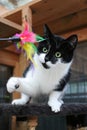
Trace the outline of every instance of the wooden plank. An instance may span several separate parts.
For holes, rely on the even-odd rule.
[[[83,27],[87,26],[87,9],[83,10],[73,14],[71,14],[60,19],[56,19],[55,21],[51,22],[47,23],[54,29],[54,32],[60,33],[67,32],[71,30],[77,29]],[[52,23],[54,22],[55,24]]]
[[[43,1],[34,5],[31,6],[31,8],[33,12],[33,23],[34,25],[38,25],[39,23],[42,24],[40,23],[45,23],[49,21],[53,21],[52,20],[60,18],[70,14],[75,13],[79,11],[87,8],[87,4],[85,0],[82,1],[78,0],[67,0],[67,2],[66,2],[63,0],[59,1],[61,0],[55,0],[55,2],[52,0],[48,0],[46,1],[47,0]]]
[[[22,13],[24,9],[28,8],[32,5],[37,3],[41,1],[42,0],[32,0],[34,1],[30,2],[27,4],[23,6],[17,8],[12,11],[9,12],[1,16],[2,17],[3,17],[18,24],[21,25],[22,25],[22,21],[23,17],[22,19]]]
[[[61,36],[66,37],[66,38],[71,35],[76,34],[78,35],[78,38],[79,42],[83,41],[87,41],[87,28],[81,28],[83,29],[74,30],[64,34],[61,34]]]
[[[3,49],[9,51],[13,53],[20,54],[20,51],[16,49],[18,48],[15,47],[15,45],[10,45],[10,46]]]
[[[11,12],[13,14],[7,15],[4,16],[6,17],[3,17],[11,21],[20,25],[22,25],[22,10],[19,10],[13,13]]]
[[[43,1],[41,0],[34,0],[26,4],[15,9],[6,13],[7,14],[5,14],[0,17],[5,17],[3,18],[7,17],[6,18],[11,15],[13,15],[18,12],[21,11],[22,11],[23,8],[30,7],[35,4],[38,4],[36,3]],[[11,19],[10,18],[10,20],[11,20]]]
[[[25,20],[26,17],[26,19],[29,24],[29,31],[32,31],[32,13],[31,9],[27,6],[27,7],[22,9],[22,20]]]
[[[14,35],[15,33],[20,32],[19,30],[5,24],[1,22],[0,23],[0,31],[1,29],[0,34],[0,38],[3,37],[10,37]]]
[[[6,19],[7,18],[0,18],[0,22],[4,23],[6,25],[16,29],[22,31],[22,26],[19,25],[11,21]]]
[[[0,50],[0,63],[3,64],[11,66],[15,66],[16,64],[19,60],[19,56],[18,55],[5,50]]]
[[[13,36],[15,33],[20,32],[22,31],[22,27],[19,25],[8,20],[4,18],[0,18],[0,31],[1,29],[0,33],[0,37],[6,37]]]
[[[67,15],[78,12],[79,11],[87,8],[87,2],[86,4],[85,0],[81,1],[79,0],[75,1],[77,0],[70,0],[72,1],[68,0],[65,4],[64,0],[58,1],[60,0],[55,0],[55,2],[51,0],[46,1],[46,0],[45,1],[37,0],[36,2],[34,1],[33,3],[31,2],[28,4],[19,8],[8,13],[2,16],[3,17],[7,17],[5,18],[9,19],[13,21],[16,21],[17,23],[21,23],[21,12],[22,8],[27,8],[25,7],[30,6],[32,10],[33,14],[33,22],[34,26],[35,26],[42,23],[46,23],[50,21],[52,21],[56,19],[58,19]],[[15,16],[17,16],[19,20],[17,20]],[[18,13],[20,15],[17,15],[17,11]],[[14,13],[14,17],[13,15]]]
[[[76,13],[68,15],[68,16],[63,17],[59,19],[57,19],[47,23],[48,25],[51,29],[51,31],[52,29],[54,33],[60,33],[58,34],[70,31],[76,29],[87,26],[87,9],[84,10],[80,11]],[[42,31],[43,27],[42,29],[43,25],[41,24],[40,23],[38,27],[38,25],[36,26],[34,25],[33,27],[35,31],[35,32],[43,34],[42,33]]]

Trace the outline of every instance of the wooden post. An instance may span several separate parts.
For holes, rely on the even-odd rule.
[[[34,116],[36,117],[29,117],[29,119],[25,121],[17,121],[16,129],[19,130],[35,130],[35,129],[37,125],[37,123],[38,117]],[[22,10],[22,21],[25,20],[26,17],[28,24],[29,22],[29,31],[32,31],[32,13],[31,9],[27,6],[25,6]],[[27,60],[26,59],[23,55],[24,54],[21,54],[19,60],[20,58],[20,63],[19,64],[22,62],[23,63],[21,67],[20,68],[22,67],[21,72],[25,69],[23,68],[26,68],[27,64]]]
[[[17,121],[16,126],[16,130],[28,130],[27,125],[27,121]]]
[[[29,118],[28,123],[28,130],[35,130],[35,129],[38,124],[38,117],[37,116],[33,116]]]
[[[29,31],[32,31],[32,13],[31,9],[27,6],[25,6],[22,10],[22,19],[23,21],[26,17],[28,24],[29,22]]]
[[[22,10],[22,19],[24,20],[26,17],[28,24],[29,22],[29,31],[32,31],[32,13],[31,9],[27,6]],[[37,124],[38,117],[34,116],[35,117],[29,117],[28,124],[27,123],[28,130],[35,130],[36,127],[38,123]]]

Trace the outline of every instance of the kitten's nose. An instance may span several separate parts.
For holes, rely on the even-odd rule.
[[[49,58],[47,57],[45,57],[45,62],[49,61]]]

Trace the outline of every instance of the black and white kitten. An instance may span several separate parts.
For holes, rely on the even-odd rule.
[[[24,77],[12,77],[8,80],[7,84],[7,88],[8,92],[13,93],[11,92],[17,91],[21,93],[21,98],[19,99],[13,100],[12,104],[25,104],[29,101],[30,97],[31,99],[39,97],[39,95],[47,95],[49,96],[48,100],[48,104],[51,108],[52,111],[56,112],[60,111],[60,108],[63,103],[62,98],[65,92],[67,84],[69,80],[70,76],[70,67],[72,63],[74,50],[75,50],[78,40],[77,35],[72,35],[66,39],[53,34],[52,33],[48,27],[49,26],[45,25],[44,30],[45,40],[39,43],[37,53],[35,53],[33,58],[37,65],[38,66],[33,68],[33,67],[32,63],[26,70],[24,74]],[[18,89],[17,87],[18,84]]]

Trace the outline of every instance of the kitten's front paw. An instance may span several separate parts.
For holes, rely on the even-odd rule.
[[[11,77],[8,81],[6,85],[7,87],[7,91],[10,93],[14,92],[19,86],[18,78],[14,77]]]
[[[12,105],[23,105],[27,103],[25,100],[21,99],[16,99],[12,101]]]
[[[55,100],[56,101],[48,101],[48,105],[50,106],[52,111],[56,113],[60,111],[61,106],[63,103],[59,101]]]

